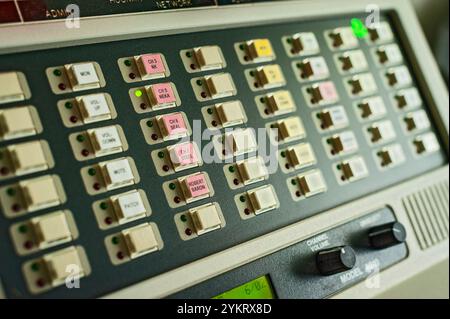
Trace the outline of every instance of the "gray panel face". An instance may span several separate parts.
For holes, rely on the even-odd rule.
[[[276,297],[281,299],[292,298],[310,299],[328,297],[365,279],[369,288],[376,289],[377,282],[382,286],[382,282],[376,277],[379,271],[383,270],[407,257],[408,251],[406,244],[400,244],[379,250],[370,248],[368,237],[368,229],[395,221],[394,214],[388,207],[335,228],[265,257],[222,275],[169,297],[177,299],[192,298],[211,298],[261,276],[269,275]],[[316,267],[315,258],[317,250],[313,251],[311,242],[325,244],[324,235],[328,242],[322,249],[338,246],[349,245],[354,249],[357,259],[355,266],[352,270],[328,276],[321,276]]]
[[[360,47],[364,52],[388,110],[387,119],[391,119],[397,133],[397,143],[401,144],[405,152],[407,162],[395,168],[380,173],[373,158],[373,149],[369,147],[362,133],[363,127],[356,117],[353,107],[323,36],[325,30],[348,25],[349,17],[321,21],[299,22],[160,37],[122,41],[0,56],[0,71],[19,70],[26,74],[33,96],[27,104],[36,105],[45,131],[38,137],[48,141],[52,150],[56,165],[50,172],[61,177],[69,200],[62,208],[73,211],[80,235],[74,243],[85,248],[92,270],[91,276],[81,280],[81,288],[69,290],[61,287],[36,297],[97,297],[175,268],[311,216],[320,212],[405,180],[445,164],[448,160],[443,151],[420,159],[414,158],[409,145],[410,137],[406,138],[402,131],[397,113],[389,101],[387,92],[365,41],[360,41]],[[318,161],[317,167],[323,172],[328,188],[328,192],[300,202],[294,202],[287,190],[286,180],[288,176],[279,170],[266,181],[274,186],[281,204],[278,210],[244,221],[240,217],[232,198],[243,189],[231,191],[227,185],[222,169],[223,164],[206,164],[200,169],[187,171],[165,178],[159,177],[150,158],[150,151],[173,144],[169,142],[155,146],[147,146],[139,125],[140,119],[172,111],[159,111],[144,115],[135,113],[128,95],[128,89],[137,85],[125,83],[116,64],[118,58],[149,52],[160,52],[164,54],[172,75],[167,79],[176,85],[183,105],[176,110],[185,112],[190,122],[198,118],[204,124],[200,108],[209,103],[199,103],[194,96],[189,82],[193,75],[186,72],[179,55],[179,50],[197,46],[214,44],[220,46],[227,62],[226,72],[232,74],[238,93],[236,97],[244,104],[248,119],[247,127],[262,128],[267,121],[263,121],[255,105],[254,98],[258,93],[251,92],[244,76],[244,70],[249,67],[240,64],[233,47],[233,43],[263,37],[270,38],[277,56],[275,63],[280,65],[287,80],[286,88],[291,92],[297,105],[297,113],[303,120],[308,136],[306,140],[312,144]],[[82,61],[97,61],[102,68],[107,84],[105,88],[88,92],[107,92],[112,96],[118,115],[116,120],[86,126],[90,128],[119,123],[123,127],[129,146],[128,151],[120,155],[101,158],[106,160],[124,156],[132,156],[142,179],[137,187],[146,191],[154,214],[145,220],[158,224],[164,244],[164,249],[120,266],[113,266],[108,258],[103,240],[106,236],[128,226],[105,231],[99,229],[90,205],[105,195],[91,196],[86,193],[80,177],[80,168],[99,161],[78,162],[74,159],[67,135],[80,130],[64,128],[56,107],[58,100],[83,94],[67,94],[57,96],[51,93],[45,73],[47,67]],[[315,33],[321,48],[320,55],[325,57],[340,97],[339,104],[346,105],[350,124],[348,128],[356,134],[360,146],[359,153],[364,157],[370,173],[370,177],[345,186],[339,186],[332,170],[332,163],[328,158],[322,144],[322,136],[310,120],[312,111],[306,104],[301,92],[301,86],[296,79],[291,67],[292,59],[287,56],[281,43],[282,36],[293,34],[300,31],[311,31]],[[189,241],[182,241],[178,234],[172,217],[185,208],[171,209],[166,201],[161,186],[164,181],[201,170],[208,172],[215,190],[212,200],[220,204],[226,220],[226,228]],[[31,297],[23,279],[21,267],[24,262],[41,254],[34,254],[29,257],[16,257],[9,235],[9,228],[12,223],[55,210],[49,209],[10,221],[0,214],[0,252],[6,263],[0,263],[0,274],[7,297]],[[211,201],[203,200],[187,207],[194,207]],[[109,192],[116,195],[130,188]],[[157,83],[161,81],[149,81],[144,84]],[[133,226],[141,221],[128,224]],[[56,251],[60,247],[47,250]],[[1,182],[1,186],[10,182]],[[19,141],[34,139],[28,138]]]

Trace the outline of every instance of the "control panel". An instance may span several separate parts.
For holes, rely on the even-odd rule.
[[[362,36],[351,27],[355,20],[364,21],[364,15],[342,15],[311,20],[285,21],[222,29],[58,46],[0,56],[0,255],[0,284],[7,298],[97,298],[179,268],[302,221],[320,216],[323,212],[389,188],[448,165],[447,137],[442,135],[440,120],[412,62],[412,57],[392,12],[384,11],[378,28],[367,28]],[[266,288],[264,297],[326,298],[408,258],[406,229],[386,203],[379,202],[379,209],[314,236],[181,292],[173,290],[171,297],[227,298],[227,293],[247,282]],[[446,197],[447,213],[439,227],[448,235],[448,196]],[[81,282],[77,289],[68,289],[73,280]]]

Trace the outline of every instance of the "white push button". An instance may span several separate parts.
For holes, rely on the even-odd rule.
[[[106,186],[108,190],[116,189],[116,188],[128,185],[131,185],[135,183],[135,178],[131,167],[128,158],[123,158],[121,159],[114,160],[100,164],[103,170]]]
[[[44,256],[44,261],[50,277],[51,279],[52,286],[57,286],[63,284],[68,276],[80,278],[85,276],[85,270],[79,254],[75,247],[69,247],[69,248]],[[66,271],[70,268],[70,272]]]
[[[130,192],[113,197],[112,200],[114,206],[114,210],[119,224],[121,224],[146,216],[147,210],[143,202],[141,195],[138,191],[132,191]]]
[[[314,164],[316,161],[315,155],[311,146],[309,143],[303,143],[287,149],[287,155],[289,163],[294,169],[298,169],[304,167]]]
[[[263,157],[255,157],[236,163],[243,182],[245,186],[246,185],[254,183],[258,181],[263,180],[268,178],[268,172],[267,168],[264,163]]]
[[[302,33],[298,33],[293,35],[292,38],[292,53],[294,54],[307,55],[311,55],[319,52],[320,48],[317,39],[314,34],[315,33],[309,32],[306,32]]]
[[[354,34],[352,28],[348,27],[341,27],[343,28],[338,28],[333,30],[328,34],[330,39],[332,49],[349,49],[358,46],[358,40]]]
[[[285,142],[292,140],[303,138],[306,134],[305,130],[301,121],[299,117],[291,117],[286,119],[285,119],[278,122],[278,127],[281,137],[281,139]]]
[[[22,175],[30,172],[44,170],[48,168],[49,164],[46,157],[42,141],[33,141],[10,146],[9,145],[8,149],[12,162],[14,169],[16,175]]]
[[[69,75],[69,79],[71,83],[72,87],[74,91],[89,89],[98,88],[100,87],[100,80],[97,73],[94,63],[87,62],[85,63],[81,63],[73,64],[68,66]]]
[[[273,188],[267,185],[251,191],[247,193],[254,211],[255,215],[267,212],[276,208],[278,204],[277,198]]]
[[[425,154],[429,154],[437,151],[441,148],[440,147],[438,140],[435,134],[430,132],[416,137],[413,141],[416,151],[416,153],[420,155]]]
[[[230,102],[226,102],[216,105],[216,110],[220,120],[223,127],[228,127],[243,123],[246,117],[241,103],[240,101],[232,101]]]
[[[226,73],[217,74],[205,77],[207,86],[210,94],[211,98],[221,98],[230,96],[235,95],[236,89],[230,74]]]
[[[392,30],[388,22],[382,22],[378,23],[376,27],[368,29],[370,37],[370,40],[375,43],[382,43],[392,41],[394,37],[393,34]]]
[[[404,120],[406,124],[406,127],[408,131],[418,131],[423,130],[429,128],[431,124],[430,123],[429,119],[425,111],[424,110],[420,110],[407,114]]]
[[[4,73],[0,73],[0,104],[12,102],[17,101],[21,101],[25,99],[25,94],[20,82],[18,74],[15,72],[6,72]]]
[[[407,86],[411,84],[412,84],[412,78],[410,73],[407,67],[405,66],[400,66],[398,67],[392,68],[387,71],[385,75],[389,86],[397,88]]]
[[[218,46],[203,46],[194,49],[195,56],[196,60],[202,71],[214,69],[219,69],[224,67],[224,61],[221,50]]]
[[[36,124],[32,115],[30,107],[17,107],[8,109],[0,110],[0,132],[3,139],[10,139],[25,136],[33,135],[37,133],[37,129]]]
[[[309,197],[316,194],[324,192],[326,189],[326,185],[321,172],[318,170],[314,170],[301,175],[297,177],[301,194],[306,197]]]
[[[364,100],[357,104],[360,111],[360,116],[364,119],[375,118],[380,117],[386,114],[387,110],[383,100],[381,97],[373,97],[365,99]]]
[[[184,177],[178,180],[181,186],[186,202],[192,202],[192,201],[210,197],[212,192],[209,185],[209,179],[206,174],[201,172],[199,173]]]
[[[276,87],[283,86],[286,82],[280,66],[278,65],[267,65],[262,67],[257,68],[256,71],[257,80],[259,87],[266,89]]]
[[[240,155],[254,151],[257,149],[257,144],[253,129],[248,128],[246,129],[239,129],[229,133],[226,133],[225,136],[226,141],[229,148],[232,152],[234,156]]]
[[[197,235],[201,235],[217,229],[221,228],[222,221],[215,205],[210,203],[209,205],[203,206],[196,208],[190,210],[191,215]]]
[[[31,220],[37,240],[38,244],[41,249],[55,244],[69,241],[72,239],[72,235],[66,216],[63,212],[57,212],[34,218]]]
[[[366,164],[363,158],[361,157],[355,157],[341,163],[340,166],[341,169],[343,174],[344,181],[346,180],[351,181],[355,181],[365,177],[369,174]]]
[[[22,191],[26,205],[28,211],[32,211],[58,205],[61,201],[54,178],[48,175],[41,177],[32,179],[20,182],[19,185]]]
[[[401,109],[412,109],[418,107],[422,104],[422,100],[418,91],[416,88],[407,88],[409,89],[400,90],[394,97],[395,100],[398,108]]]
[[[106,127],[93,129],[88,131],[96,156],[100,156],[119,152],[123,150],[123,144],[118,130],[116,126],[110,126]]]
[[[158,250],[158,241],[155,235],[155,232],[150,224],[145,224],[122,231],[131,258],[133,259],[144,255],[152,252]]]
[[[80,110],[84,123],[90,123],[105,120],[111,119],[112,117],[110,108],[104,94],[95,94],[91,95],[87,95],[80,98]]]

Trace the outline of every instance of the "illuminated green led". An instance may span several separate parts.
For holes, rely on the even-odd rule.
[[[368,32],[368,30],[364,24],[360,19],[354,18],[352,19],[351,20],[351,27],[355,36],[359,38],[363,38],[367,36]]]
[[[134,92],[135,96],[139,98],[139,96],[140,98],[143,94],[142,90],[139,89]]]

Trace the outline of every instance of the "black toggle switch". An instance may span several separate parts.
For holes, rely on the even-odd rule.
[[[402,243],[406,240],[406,231],[404,227],[401,223],[397,222],[390,223],[374,227],[369,230],[369,239],[370,245],[374,248],[380,249],[385,248]]]
[[[341,246],[319,251],[316,256],[316,261],[317,267],[319,271],[322,275],[331,275],[349,270],[353,268],[356,262],[356,255],[353,249],[349,246]]]

